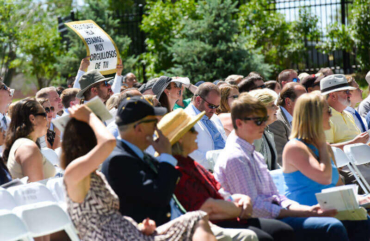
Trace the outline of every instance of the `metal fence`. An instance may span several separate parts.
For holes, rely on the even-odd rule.
[[[342,0],[271,0],[266,7],[266,11],[279,11],[285,15],[287,21],[294,21],[300,19],[299,12],[299,8],[307,8],[318,17],[320,26],[322,30],[322,36],[314,42],[306,42],[306,47],[308,50],[304,57],[304,62],[296,63],[289,67],[296,69],[300,72],[316,73],[321,67],[329,67],[337,73],[343,73],[347,74],[352,73],[360,66],[356,62],[356,51],[354,50],[351,54],[344,51],[335,51],[328,54],[324,54],[318,51],[315,47],[320,41],[326,41],[326,28],[329,24],[340,23],[347,24],[352,1]],[[140,30],[140,26],[144,12],[144,6],[140,4],[130,9],[130,12],[124,13],[117,13],[113,16],[120,21],[120,28],[116,30],[120,34],[130,37],[132,41],[129,48],[129,55],[135,55],[137,56],[146,51],[145,42],[145,34]],[[145,72],[145,64],[136,64],[134,71],[138,78],[146,81]],[[73,15],[69,18],[58,20],[60,27],[64,20],[69,21]],[[246,0],[239,0],[239,6],[248,1]]]
[[[304,61],[300,63],[296,63],[291,67],[304,72],[314,73],[323,67],[329,67],[337,73],[343,73],[347,74],[352,73],[360,66],[356,62],[356,52],[350,54],[344,51],[335,51],[328,54],[321,53],[314,47],[321,41],[327,41],[326,34],[326,27],[332,24],[340,23],[344,24],[348,24],[348,18],[350,9],[353,1],[339,0],[276,0],[270,2],[268,6],[266,6],[266,11],[278,11],[286,16],[286,21],[294,21],[300,19],[299,12],[299,8],[306,8],[318,17],[320,23],[318,23],[322,30],[322,36],[314,42],[308,42],[306,46],[308,51],[304,57]]]

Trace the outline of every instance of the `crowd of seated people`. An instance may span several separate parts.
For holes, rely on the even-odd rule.
[[[0,81],[0,144],[2,151],[0,162],[0,186],[15,179],[27,177],[30,183],[54,177],[61,167],[65,190],[67,211],[82,240],[222,240],[226,241],[289,240],[343,240],[364,241],[370,239],[370,218],[354,221],[336,219],[337,209],[323,210],[314,195],[327,188],[357,183],[349,168],[339,168],[331,147],[344,148],[348,144],[369,143],[366,102],[354,77],[334,73],[328,68],[315,74],[299,73],[291,69],[283,70],[275,80],[267,81],[259,73],[253,72],[246,76],[234,74],[213,82],[203,81],[192,85],[186,78],[161,76],[140,85],[133,73],[122,74],[124,65],[119,61],[114,78],[107,78],[98,71],[85,71],[91,62],[88,56],[82,60],[76,77],[68,80],[68,88],[46,87],[37,92],[35,98],[30,97],[11,103],[12,97],[8,87]],[[102,101],[113,118],[101,121],[98,111],[85,105],[97,98]],[[284,180],[284,193],[279,193],[270,172],[280,170]],[[59,165],[53,164],[43,153],[44,148],[60,151]],[[55,121],[67,115],[71,118],[62,131],[54,125]],[[358,167],[370,182],[370,170],[366,164]],[[357,195],[359,203],[370,202],[367,196]],[[218,152],[218,158],[210,162],[208,153]]]

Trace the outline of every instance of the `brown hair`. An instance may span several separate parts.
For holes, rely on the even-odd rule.
[[[281,72],[280,73],[278,76],[277,80],[280,84],[281,85],[282,85],[282,81],[288,81],[290,77],[290,76],[292,73],[296,73],[297,72],[292,69],[287,69],[285,70],[284,70]]]
[[[238,88],[236,85],[232,85],[227,84],[220,86],[219,89],[221,93],[221,100],[219,108],[217,108],[216,113],[217,115],[221,113],[230,113],[231,109],[231,108],[228,103],[228,98],[230,93],[232,89],[234,89],[238,90]]]
[[[265,82],[266,89],[267,88],[273,90],[275,90],[276,86],[277,83],[278,85],[278,82],[273,80],[272,80]]]
[[[287,83],[283,88],[280,94],[278,101],[278,105],[284,107],[285,107],[285,99],[288,98],[292,100],[294,103],[295,99],[296,101],[297,95],[295,91],[295,86],[300,85],[299,83],[293,82],[289,82],[291,83]]]
[[[203,98],[206,98],[210,92],[215,92],[219,95],[221,94],[220,91],[220,89],[215,84],[207,82],[201,84],[196,91],[195,90],[194,96],[199,96]]]
[[[63,139],[61,149],[62,147],[61,160],[61,167],[64,169],[74,160],[86,154],[94,148],[97,144],[97,140],[95,135],[91,127],[87,123],[79,121],[73,118],[67,123],[67,124],[63,134]]]
[[[10,150],[12,146],[17,139],[26,137],[30,135],[34,130],[33,124],[30,120],[29,116],[37,114],[42,107],[36,100],[35,98],[26,98],[16,103],[12,109],[11,114],[11,120],[10,124],[8,128],[5,142],[5,146],[3,154],[3,158],[5,163],[7,162],[9,156]],[[38,142],[35,143],[40,147]]]
[[[234,101],[232,105],[231,112],[232,123],[235,130],[237,129],[236,122],[237,119],[242,119],[251,115],[259,113],[265,116],[267,115],[267,110],[264,104],[259,100],[253,97],[247,93],[242,93],[237,100]]]
[[[39,98],[48,98],[49,96],[50,91],[57,91],[55,87],[47,87],[40,89],[36,94],[36,96],[34,96],[38,99]]]
[[[65,108],[69,108],[70,106],[70,102],[75,100],[76,97],[79,90],[78,88],[69,88],[67,89],[66,89],[62,92],[61,97],[62,103]]]
[[[262,80],[263,82],[263,78],[259,75],[255,74],[251,74],[242,80],[238,86],[239,88],[240,93],[247,92],[248,92],[256,88],[257,87],[255,83],[255,81]]]
[[[225,80],[225,82],[226,82],[231,85],[237,85],[240,80],[244,78],[243,77],[242,75],[232,75],[228,76]]]

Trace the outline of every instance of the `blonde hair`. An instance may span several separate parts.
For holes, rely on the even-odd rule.
[[[231,106],[229,106],[228,102],[228,98],[231,90],[234,89],[238,90],[238,86],[235,85],[225,84],[221,86],[220,85],[219,89],[221,93],[221,97],[220,106],[217,108],[216,113],[217,115],[223,113],[230,113],[231,111]]]
[[[114,108],[117,108],[119,103],[119,101],[120,93],[115,93],[117,94],[114,94],[107,100],[106,105],[107,109],[110,110]]]
[[[292,129],[290,139],[297,138],[306,141],[310,143],[314,143],[319,138],[320,134],[324,131],[323,126],[323,110],[327,103],[325,97],[321,96],[319,91],[315,91],[310,93],[301,95],[298,99],[295,105],[293,114]]]
[[[262,102],[263,104],[267,106],[268,105],[272,102],[275,102],[278,96],[276,92],[270,89],[266,88],[262,89],[259,89],[250,91],[249,93],[252,97],[256,98]]]

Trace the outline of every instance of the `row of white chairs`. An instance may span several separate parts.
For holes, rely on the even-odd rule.
[[[52,178],[47,181],[45,185],[37,182],[11,187],[7,189],[0,188],[0,240],[4,241],[21,240],[33,240],[34,237],[38,237],[54,233],[60,231],[65,230],[72,241],[79,240],[76,230],[71,220],[66,211],[66,206],[65,193],[63,185],[63,178]]]
[[[336,147],[332,147],[334,154],[336,162],[338,168],[347,167],[353,174],[359,184],[365,193],[365,194],[369,194],[370,190],[370,185],[363,176],[358,167],[359,166],[365,164],[370,163],[370,146],[363,144],[353,144],[344,146],[344,151]],[[277,188],[280,194],[284,194],[285,190],[285,183],[283,174],[281,169],[270,171],[270,173]]]

